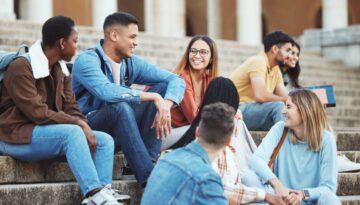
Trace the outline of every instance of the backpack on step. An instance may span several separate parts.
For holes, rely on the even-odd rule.
[[[28,53],[29,49],[30,48],[26,45],[21,45],[18,50],[17,52],[0,52],[0,98],[1,96],[2,87],[4,75],[10,63],[18,57],[23,55],[23,53],[21,53],[21,50],[24,49],[24,53]]]

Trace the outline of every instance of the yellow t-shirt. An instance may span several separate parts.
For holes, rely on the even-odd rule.
[[[249,58],[243,63],[232,73],[230,78],[236,86],[238,93],[240,97],[240,103],[251,103],[256,102],[254,97],[253,90],[251,84],[251,78],[259,76],[265,78],[266,87],[267,91],[274,94],[275,89],[278,84],[283,84],[282,74],[279,67],[275,66],[270,69],[268,59],[265,53],[261,52],[260,54],[253,56]]]

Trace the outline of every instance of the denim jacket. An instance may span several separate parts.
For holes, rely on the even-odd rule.
[[[228,204],[228,202],[224,195],[224,191],[220,176],[212,169],[211,163],[205,150],[197,142],[193,142],[183,148],[178,149],[164,156],[156,165],[149,178],[141,203],[143,205],[151,205],[155,204],[160,205],[164,205],[177,204],[181,205],[194,204],[215,204],[217,205]]]
[[[185,83],[183,79],[172,73],[156,66],[135,55],[127,59],[122,60],[120,71],[120,85],[116,85],[113,80],[112,74],[110,70],[110,64],[108,59],[103,50],[102,45],[103,41],[102,39],[97,42],[95,47],[99,52],[105,63],[105,76],[100,68],[102,63],[94,49],[87,50],[80,54],[75,61],[72,73],[73,77],[72,79],[73,89],[75,93],[79,93],[85,88],[87,92],[78,99],[78,103],[81,111],[85,114],[100,108],[106,103],[113,103],[122,101],[136,103],[140,103],[140,97],[141,91],[136,90],[129,88],[133,84],[146,85],[151,86],[162,82],[167,84],[167,90],[164,98],[173,101],[176,105],[181,102],[185,88]],[[94,97],[93,103],[89,103],[89,99],[92,94]],[[128,74],[129,78],[125,80],[125,69]]]

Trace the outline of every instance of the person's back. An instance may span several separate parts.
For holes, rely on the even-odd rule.
[[[183,148],[176,150],[171,153],[164,156],[155,167],[149,178],[142,200],[142,205],[153,204],[221,204],[229,204],[224,195],[224,189],[219,175],[212,169],[211,162],[217,158],[229,139],[234,130],[234,120],[235,110],[231,107],[223,103],[215,103],[210,105],[205,106],[201,113],[201,119],[198,127],[196,131],[196,141],[195,141]]]
[[[147,187],[142,199],[142,204],[211,204],[227,204],[226,200],[223,194],[223,187],[219,175],[212,169],[210,161],[204,149],[197,143],[194,142],[185,147],[176,150],[165,155],[156,165],[148,181],[149,187]]]

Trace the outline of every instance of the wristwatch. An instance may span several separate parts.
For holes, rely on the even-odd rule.
[[[303,199],[306,203],[310,198],[309,191],[305,189],[303,191],[304,199]]]

